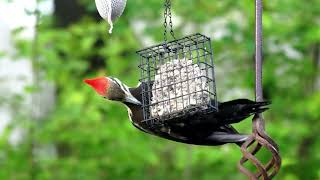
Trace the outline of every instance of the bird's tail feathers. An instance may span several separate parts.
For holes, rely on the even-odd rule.
[[[268,106],[272,103],[269,101],[266,101],[262,102],[255,102],[251,104],[247,104],[244,109],[244,111],[251,113],[249,114],[251,115],[258,114],[263,112],[269,109],[267,106]]]
[[[219,115],[224,121],[221,123],[228,124],[237,123],[243,120],[252,115],[258,114],[263,112],[269,109],[269,107],[268,106],[272,103],[269,101],[257,102],[244,99],[238,99],[240,100],[235,100],[223,103],[219,107]]]

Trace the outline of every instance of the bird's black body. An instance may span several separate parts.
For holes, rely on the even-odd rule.
[[[192,115],[185,119],[179,121],[170,121],[157,128],[153,128],[144,122],[142,106],[126,102],[124,102],[130,110],[130,115],[133,125],[137,128],[147,133],[178,142],[197,145],[210,145],[208,146],[220,145],[228,143],[235,143],[240,144],[246,140],[248,136],[239,134],[230,124],[239,122],[253,114],[260,113],[266,110],[265,106],[270,103],[264,102],[256,102],[245,99],[239,99],[223,103],[219,103],[219,111],[200,116],[197,114]],[[129,88],[130,92],[137,100],[142,101],[141,92],[141,85],[136,88]]]

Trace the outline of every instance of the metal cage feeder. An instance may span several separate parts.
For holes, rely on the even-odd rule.
[[[144,122],[151,126],[156,125],[161,125],[165,123],[182,121],[190,116],[202,116],[214,111],[218,111],[218,107],[214,72],[213,53],[210,38],[198,33],[193,35],[188,36],[168,42],[165,42],[136,52],[140,57],[140,63],[139,67],[141,71],[141,76],[140,81],[142,84],[142,104],[143,108]]]

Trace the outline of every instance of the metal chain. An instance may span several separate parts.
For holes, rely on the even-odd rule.
[[[171,6],[171,0],[165,0],[164,9],[164,41],[167,42],[167,36],[168,20],[169,17],[169,27],[170,33],[173,38],[174,39],[175,39],[175,35],[174,35],[172,19]]]

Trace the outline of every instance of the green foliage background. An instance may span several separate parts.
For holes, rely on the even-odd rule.
[[[108,27],[105,21],[98,21],[91,15],[95,13],[94,0],[80,0],[86,9],[81,19],[66,27],[56,26],[57,19],[53,16],[40,16],[36,52],[39,63],[34,62],[34,68],[44,74],[44,78],[56,85],[56,104],[53,111],[40,120],[33,120],[27,113],[20,109],[11,125],[0,138],[0,179],[135,179],[246,179],[237,169],[237,164],[242,155],[237,145],[227,145],[220,147],[200,147],[181,144],[146,135],[136,129],[130,124],[125,107],[119,103],[104,101],[82,82],[84,78],[107,75],[111,75],[117,77],[130,86],[135,86],[139,80],[138,58],[134,52],[143,47],[142,40],[135,32],[137,20],[143,20],[148,24],[143,33],[158,42],[162,41],[162,0],[129,0],[124,15],[117,21],[112,35],[107,34]],[[320,156],[318,152],[320,148],[319,132],[320,122],[320,91],[316,84],[319,79],[319,56],[316,52],[320,50],[320,1],[316,0],[303,1],[297,0],[264,0],[264,90],[267,98],[273,101],[272,107],[265,115],[268,133],[278,142],[283,160],[282,169],[276,179],[292,180],[299,179],[320,179]],[[228,0],[221,1],[205,0],[175,0],[173,5],[174,13],[180,17],[180,23],[175,27],[178,36],[199,32],[205,33],[205,26],[212,23],[212,33],[219,26],[218,21],[222,19],[227,21],[225,28],[226,35],[221,38],[216,38],[214,33],[205,34],[212,37],[217,73],[217,84],[219,100],[224,101],[232,98],[253,98],[254,76],[253,64],[254,44],[254,1],[244,0],[240,1]],[[7,142],[9,135],[14,126],[22,126],[28,130],[22,143],[17,146],[13,146]],[[17,46],[21,56],[33,56],[35,46],[29,41],[17,39]],[[248,119],[237,126],[242,132],[250,133],[252,120]],[[301,54],[297,58],[289,56],[284,46],[290,47]],[[244,97],[237,96],[238,89],[249,93]],[[38,91],[36,87],[27,87],[26,91],[33,93]],[[19,98],[10,101],[13,107],[18,107]],[[47,151],[45,147],[53,147],[54,153]],[[262,159],[267,159],[267,153],[262,153]],[[185,31],[185,26],[192,27]],[[243,18],[239,24],[238,17]]]

